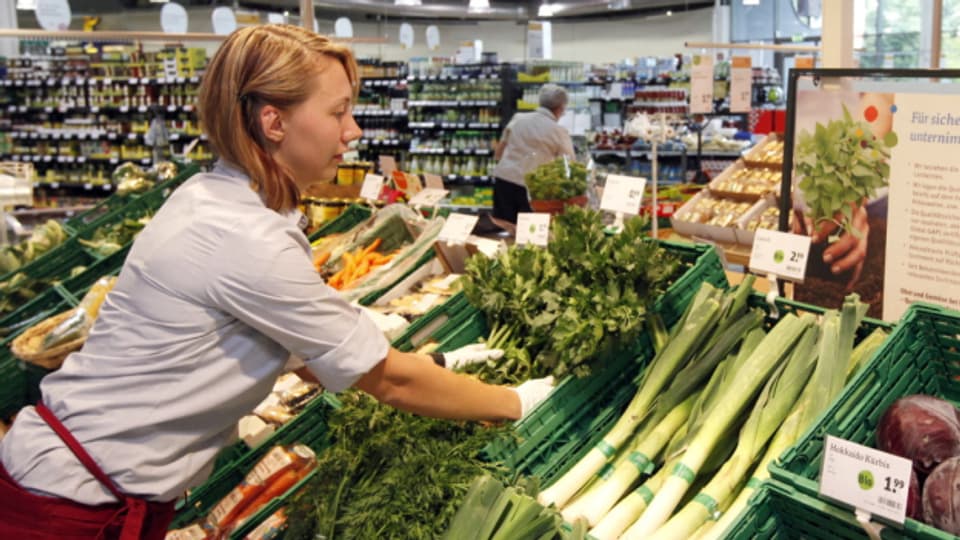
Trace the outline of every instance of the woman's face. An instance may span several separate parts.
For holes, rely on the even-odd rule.
[[[324,57],[319,61],[325,64],[320,74],[316,76],[311,94],[305,101],[281,113],[283,125],[283,137],[278,145],[275,157],[290,169],[301,192],[313,184],[332,180],[336,177],[337,167],[349,142],[360,137],[362,133],[352,114],[352,89],[344,67],[336,60]]]

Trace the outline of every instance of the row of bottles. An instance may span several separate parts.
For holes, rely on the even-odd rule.
[[[501,119],[499,108],[451,108],[442,112],[433,110],[415,109],[410,109],[408,118],[409,122],[416,123],[432,122],[437,123],[499,123]]]
[[[400,126],[391,118],[385,118],[373,117],[371,118],[365,118],[361,125],[363,133],[362,137],[366,139],[393,140],[399,139],[404,137],[406,130]]]
[[[475,81],[462,81],[450,83],[410,83],[409,88],[409,100],[420,100],[499,100],[501,96],[501,86],[499,80],[479,80]]]
[[[17,138],[22,141],[31,140],[28,134],[36,133],[45,138],[100,138],[104,136],[111,138],[121,138],[133,134],[143,135],[148,131],[150,124],[146,114],[141,113],[120,117],[113,117],[101,114],[93,118],[69,118],[64,121],[45,121],[41,123],[14,123],[9,131],[21,132]],[[165,123],[169,134],[190,137],[200,136],[201,132],[198,121],[183,113],[166,116]]]
[[[450,175],[467,176],[490,176],[496,163],[492,158],[476,156],[423,156],[411,155],[409,162],[409,171],[417,174],[428,173],[446,176]]]
[[[168,106],[177,106],[194,105],[197,100],[198,85],[194,84],[167,84],[154,86],[142,85],[129,85],[125,81],[108,84],[101,82],[97,86],[67,85],[51,87],[4,87],[6,94],[0,102],[10,105],[33,107],[134,107],[155,105]]]
[[[431,138],[414,138],[411,143],[411,151],[420,151],[441,150],[445,151],[456,150],[494,150],[498,139],[494,133],[471,131],[457,131],[453,133],[447,133]]]

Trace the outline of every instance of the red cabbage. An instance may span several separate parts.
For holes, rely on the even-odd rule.
[[[960,534],[960,457],[953,457],[943,462],[933,470],[925,481],[922,498],[924,521],[937,528],[952,534]]]
[[[898,399],[886,410],[880,420],[877,431],[877,444],[879,449],[911,460],[920,476],[928,475],[938,464],[954,456],[960,455],[960,411],[949,402],[935,397],[923,395],[912,395]]]

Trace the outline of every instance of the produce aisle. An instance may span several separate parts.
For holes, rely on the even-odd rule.
[[[403,62],[364,61],[356,115],[363,134],[331,182],[301,200],[315,277],[368,316],[396,350],[435,355],[495,354],[453,369],[487,383],[514,387],[552,376],[550,394],[519,421],[495,424],[434,419],[403,412],[355,388],[333,393],[307,368],[292,369],[272,380],[269,394],[236,422],[236,435],[216,456],[210,477],[178,498],[167,540],[390,539],[507,540],[773,538],[954,538],[960,531],[954,494],[960,465],[960,312],[924,302],[911,302],[901,316],[882,320],[878,287],[822,290],[811,280],[786,283],[774,270],[744,273],[766,233],[780,230],[780,211],[788,207],[787,229],[800,230],[804,206],[780,200],[794,173],[785,166],[793,137],[782,133],[750,133],[744,115],[730,114],[729,99],[719,91],[706,119],[690,114],[692,70],[663,59],[625,68],[552,61],[467,63],[431,57]],[[6,158],[37,167],[36,199],[52,206],[84,196],[88,207],[68,219],[43,221],[0,251],[0,439],[23,408],[40,402],[40,381],[86,344],[137,238],[179,189],[213,161],[195,116],[194,101],[207,59],[197,50],[176,49],[153,56],[122,48],[130,63],[65,64],[50,74],[18,62],[0,92],[9,113],[0,120]],[[525,178],[535,215],[509,233],[486,233],[474,218],[489,211],[496,143],[515,111],[530,110],[540,86],[553,82],[568,89],[572,131],[587,121],[589,134],[576,134],[578,158],[560,157],[531,170]],[[821,127],[849,145],[850,173],[841,182],[870,184],[842,202],[838,187],[821,188],[822,220],[843,222],[890,190],[890,138],[874,136],[864,111],[847,109],[843,127]],[[866,267],[882,267],[887,223],[871,214]],[[824,171],[816,151],[791,156],[810,177]],[[159,146],[145,143],[152,122],[172,137]],[[852,485],[862,501],[859,516],[843,492]],[[166,58],[177,72],[158,73]],[[657,192],[646,179],[658,168]]]

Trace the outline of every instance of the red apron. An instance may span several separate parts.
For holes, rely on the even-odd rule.
[[[36,495],[20,487],[0,464],[0,538],[14,538],[28,540],[85,540],[100,539],[139,540],[162,540],[174,515],[174,503],[156,503],[124,495],[48,408],[41,403],[35,406],[39,416],[52,428],[90,473],[122,503],[90,506],[59,498]]]

